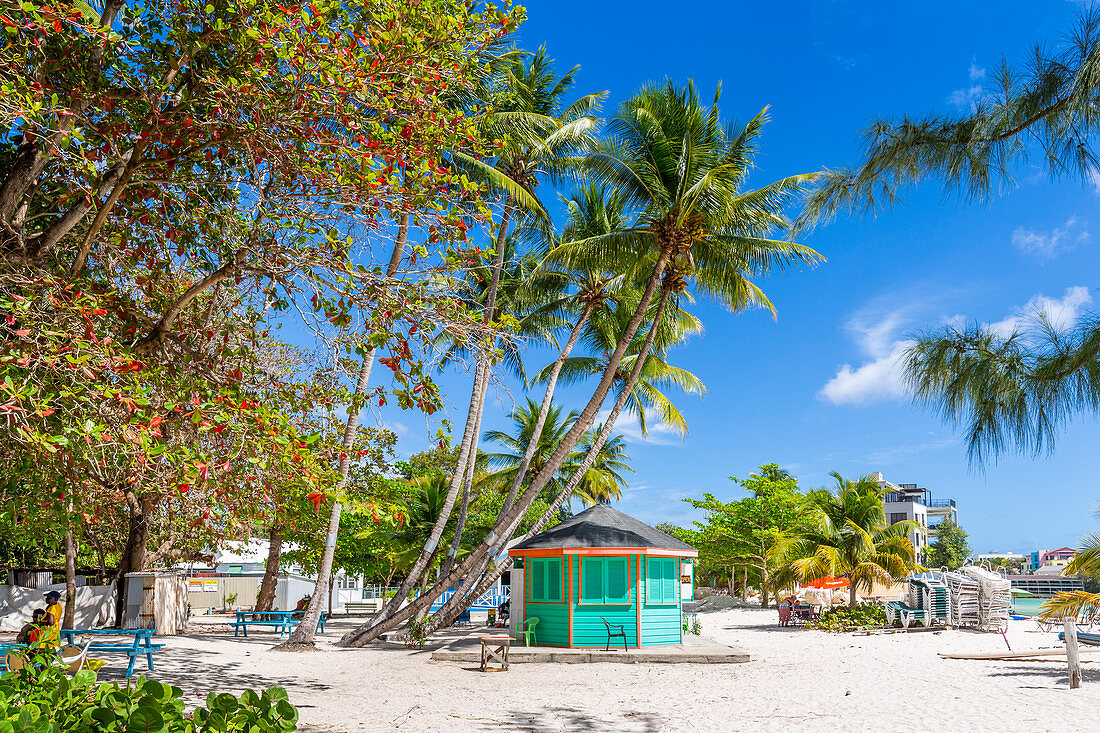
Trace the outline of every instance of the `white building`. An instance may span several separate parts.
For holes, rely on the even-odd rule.
[[[948,519],[958,523],[956,506],[954,499],[933,499],[930,491],[915,484],[895,484],[886,480],[881,472],[873,472],[870,477],[886,492],[884,496],[884,508],[887,522],[891,524],[904,520],[915,521],[923,530],[911,532],[910,539],[917,552],[918,561],[923,558],[924,548],[934,539],[936,531],[942,522]]]

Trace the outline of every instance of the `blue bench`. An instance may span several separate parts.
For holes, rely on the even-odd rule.
[[[153,643],[152,638],[155,633],[155,629],[62,629],[61,634],[66,643],[75,644],[76,635],[117,636],[133,636],[133,643],[124,642],[104,641],[93,640],[90,645],[89,654],[103,652],[120,652],[126,654],[129,659],[125,676],[128,678],[132,676],[136,659],[142,655],[146,658],[148,671],[155,671],[153,655],[163,649],[165,645],[161,643]]]
[[[248,626],[271,627],[278,630],[280,639],[293,630],[301,620],[293,617],[296,612],[290,611],[265,611],[261,612],[251,611],[236,611],[236,621],[229,624],[236,638],[242,631],[245,638],[248,638]],[[324,627],[327,620],[327,613],[322,611],[317,624],[317,633],[324,633]]]

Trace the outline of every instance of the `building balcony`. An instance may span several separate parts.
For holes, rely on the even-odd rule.
[[[933,507],[947,507],[956,508],[955,500],[951,499],[940,499],[938,500],[931,500],[928,504],[928,506]]]

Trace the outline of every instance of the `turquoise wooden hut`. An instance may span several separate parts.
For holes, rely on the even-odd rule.
[[[608,631],[603,620],[623,628],[627,646],[638,647],[678,644],[682,641],[682,602],[692,600],[692,562],[698,554],[694,548],[611,507],[598,504],[547,531],[531,537],[508,549],[515,563],[511,576],[511,628],[537,616],[535,629],[537,646],[604,647],[608,641]]]

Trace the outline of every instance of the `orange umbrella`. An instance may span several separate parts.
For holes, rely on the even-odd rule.
[[[849,586],[850,582],[849,579],[835,576],[824,576],[803,585],[804,588],[833,589]]]

